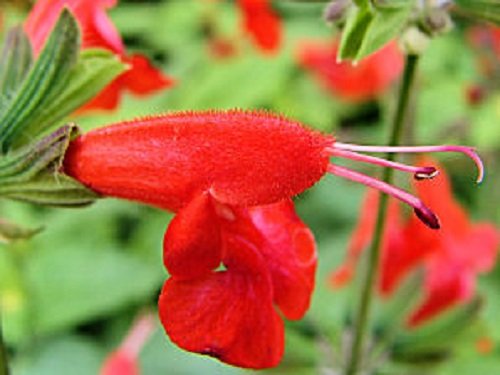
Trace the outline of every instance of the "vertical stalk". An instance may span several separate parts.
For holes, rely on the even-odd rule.
[[[9,373],[7,354],[7,353],[3,336],[1,321],[1,314],[0,316],[0,375],[8,375]]]
[[[385,230],[388,196],[383,193],[380,198],[373,241],[369,250],[368,259],[368,266],[362,282],[362,287],[360,300],[355,321],[355,334],[351,349],[351,356],[348,363],[345,374],[348,375],[356,375],[359,371],[366,334],[373,296],[374,288],[377,278],[382,239]],[[399,144],[407,112],[410,95],[414,79],[418,61],[418,55],[408,55],[406,58],[402,83],[399,92],[397,108],[393,121],[388,145],[395,146]],[[393,169],[388,168],[384,169],[382,181],[391,183],[393,176]],[[397,155],[394,154],[387,154],[387,160],[393,161]]]

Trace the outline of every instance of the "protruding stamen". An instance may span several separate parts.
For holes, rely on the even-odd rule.
[[[370,146],[350,144],[338,142],[335,142],[332,146],[333,148],[346,151],[382,153],[419,153],[442,152],[457,152],[465,154],[474,161],[478,169],[478,176],[476,182],[481,183],[484,177],[484,166],[482,161],[473,147],[449,145],[433,146]]]
[[[366,162],[372,164],[396,169],[401,171],[410,173],[414,174],[414,178],[418,180],[425,179],[430,179],[434,177],[439,173],[436,168],[431,166],[427,166],[421,167],[411,166],[401,163],[387,160],[373,156],[365,155],[350,151],[347,151],[333,147],[325,149],[333,156],[344,158],[352,160]]]
[[[425,206],[421,200],[409,193],[405,191],[380,180],[340,166],[330,164],[328,167],[328,172],[334,175],[345,178],[352,181],[357,182],[376,189],[382,192],[392,196],[411,206],[414,210],[418,218],[426,225],[432,229],[439,229],[440,227],[438,218],[429,208]]]

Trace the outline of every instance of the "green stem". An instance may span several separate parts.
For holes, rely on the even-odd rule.
[[[381,245],[385,228],[385,221],[387,211],[388,195],[382,194],[380,198],[373,241],[370,248],[368,256],[368,266],[363,280],[360,303],[358,307],[355,323],[355,334],[351,349],[351,356],[345,374],[348,375],[356,375],[360,367],[364,344],[372,302],[374,289],[376,282],[378,271],[378,267],[381,250]],[[406,60],[402,83],[399,92],[397,109],[393,121],[391,134],[389,140],[388,145],[395,146],[399,144],[407,112],[410,94],[416,71],[418,60],[418,56],[414,55],[408,55]],[[387,183],[391,183],[393,176],[393,169],[387,167],[384,171],[382,180]],[[387,154],[387,160],[393,161],[396,155],[394,154]]]
[[[1,321],[1,315],[0,318],[0,375],[8,375],[9,373],[8,362],[7,353],[3,336]]]

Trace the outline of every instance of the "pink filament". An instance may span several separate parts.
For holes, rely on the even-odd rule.
[[[420,199],[405,191],[380,180],[340,166],[330,164],[328,167],[328,172],[334,175],[345,178],[352,181],[357,182],[376,189],[382,192],[392,196],[413,207],[416,214],[422,221],[424,224],[433,229],[439,229],[440,225],[437,216],[427,207],[423,203]]]
[[[479,156],[473,148],[464,146],[447,145],[435,146],[371,146],[359,145],[335,142],[329,150],[330,152],[335,153],[339,150],[345,151],[360,152],[385,153],[415,153],[438,152],[457,152],[465,154],[473,160],[478,169],[478,176],[476,182],[478,183],[482,182],[484,175],[484,166]],[[420,177],[416,175],[417,178]]]
[[[373,156],[365,155],[350,151],[346,151],[341,149],[333,148],[327,148],[327,151],[331,153],[331,155],[352,160],[359,161],[386,167],[392,168],[409,173],[413,173],[416,179],[422,179],[431,178],[435,177],[438,173],[437,169],[431,166],[421,167],[410,166],[405,164],[387,160]]]

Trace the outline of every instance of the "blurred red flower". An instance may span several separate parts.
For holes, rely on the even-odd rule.
[[[478,82],[468,84],[465,90],[465,96],[469,105],[477,105],[483,102],[488,96],[491,90],[494,90],[498,85],[500,74],[500,28],[492,25],[477,25],[470,27],[467,31],[467,38],[475,53],[477,61],[477,67],[483,79]]]
[[[199,195],[187,206],[177,213],[165,234],[164,249],[164,263],[172,277],[165,283],[159,302],[160,318],[170,339],[184,349],[213,356],[233,365],[251,368],[265,368],[277,365],[282,358],[284,343],[284,331],[282,319],[275,309],[275,304],[287,319],[300,319],[308,308],[313,289],[317,257],[313,235],[295,214],[292,201],[284,201],[270,205],[244,208],[220,204],[208,192]]]
[[[418,326],[458,303],[470,300],[474,293],[476,275],[491,270],[495,261],[497,249],[500,242],[500,234],[494,226],[488,223],[471,223],[465,210],[454,200],[447,177],[441,169],[441,175],[432,180],[426,180],[415,183],[417,194],[425,203],[432,206],[441,219],[441,231],[431,231],[413,217],[402,223],[395,200],[390,203],[385,233],[383,239],[380,277],[378,287],[382,296],[389,297],[408,273],[416,267],[423,266],[425,271],[424,288],[424,297],[417,309],[410,315],[407,322],[410,327]],[[358,225],[351,240],[346,261],[337,271],[332,274],[331,281],[334,287],[340,287],[350,279],[345,273],[352,274],[360,254],[371,240],[374,228],[378,202],[378,195],[374,191],[367,194]],[[422,165],[430,163],[437,164],[434,160],[424,159]]]
[[[82,34],[82,48],[102,48],[113,52],[126,64],[130,66],[128,70],[120,75],[80,110],[115,109],[118,105],[122,92],[129,91],[137,95],[147,95],[168,87],[173,84],[173,80],[151,65],[147,58],[139,54],[128,55],[117,30],[107,15],[106,10],[116,5],[117,0],[40,0],[35,3],[24,25],[25,30],[31,42],[35,55],[40,52],[50,32],[54,26],[62,10],[65,6],[73,13],[79,24]]]
[[[337,54],[340,42],[336,40],[328,42],[305,42],[299,46],[296,57],[299,65],[311,73],[321,85],[334,95],[348,101],[359,102],[371,100],[377,97],[385,90],[400,76],[403,66],[403,56],[395,42],[390,43],[375,53],[365,58],[355,65],[350,62],[337,62]]]
[[[270,0],[237,0],[237,3],[241,11],[244,30],[250,35],[255,43],[262,51],[270,53],[277,51],[281,43],[282,37],[282,27],[281,20],[273,10],[269,1]]]
[[[500,27],[489,25],[478,25],[472,27],[467,30],[467,38],[470,44],[479,52],[478,54],[479,66],[483,74],[488,77],[491,77],[495,71],[499,69],[500,53]]]
[[[126,336],[118,348],[107,356],[100,370],[100,375],[140,375],[139,357],[139,353],[152,334],[155,328],[155,320],[152,314],[143,314],[136,319]]]

